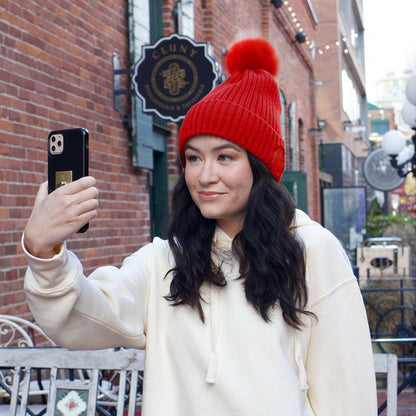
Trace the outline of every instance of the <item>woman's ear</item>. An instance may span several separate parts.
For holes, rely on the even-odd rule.
[[[278,147],[280,148],[275,149],[273,153],[272,159],[273,173],[278,181],[279,183],[282,176],[285,164],[285,153],[283,147]],[[276,172],[281,172],[279,176],[276,176]]]

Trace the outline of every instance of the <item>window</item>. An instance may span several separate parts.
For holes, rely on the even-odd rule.
[[[288,113],[289,117],[289,134],[290,156],[290,169],[292,170],[296,170],[296,162],[297,158],[296,145],[296,121],[295,116],[296,108],[296,104],[297,103],[293,102],[289,105]]]
[[[342,94],[343,108],[348,117],[351,122],[357,122],[361,118],[360,111],[360,105],[361,99],[353,82],[346,70],[342,70]]]
[[[280,90],[279,89],[281,104],[281,124],[282,138],[285,144],[286,154],[285,169],[289,168],[288,167],[289,160],[288,153],[288,148],[286,140],[286,100],[284,95],[282,91]]]
[[[305,171],[305,150],[304,133],[304,129],[303,122],[300,118],[298,121],[298,135],[299,155],[299,170],[303,172]]]
[[[379,135],[383,135],[390,129],[389,126],[389,120],[387,119],[377,119],[371,121],[371,133],[378,133]]]
[[[143,113],[140,98],[132,95],[132,105],[133,123],[132,142],[133,166],[148,169],[149,199],[149,205],[151,225],[151,236],[166,237],[166,225],[169,214],[168,209],[168,178],[167,137],[168,133],[166,121],[158,117]],[[163,0],[129,0],[130,24],[130,48],[132,61],[136,62],[140,59],[142,52],[142,45],[156,42],[163,34]]]

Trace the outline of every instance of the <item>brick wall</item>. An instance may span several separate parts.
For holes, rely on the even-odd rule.
[[[317,135],[307,132],[316,127],[315,90],[314,65],[311,53],[305,43],[298,43],[295,39],[296,31],[287,10],[283,7],[273,12],[269,30],[271,38],[278,52],[280,60],[278,80],[280,88],[283,92],[286,100],[286,113],[291,102],[296,103],[296,126],[300,118],[303,125],[303,155],[300,159],[304,160],[303,170],[307,173],[308,203],[308,214],[317,221],[321,220],[320,210],[319,167],[317,141]],[[303,1],[291,1],[293,11],[304,29],[304,33],[311,39],[315,37],[316,26],[308,9],[304,7]],[[287,158],[289,158],[289,144],[287,140],[286,145]],[[301,170],[299,159],[294,170]],[[286,125],[290,124],[286,118]]]
[[[21,235],[39,184],[46,180],[47,162],[46,138],[49,130],[83,125],[90,131],[90,173],[96,177],[100,191],[100,204],[99,215],[85,235],[78,235],[68,243],[74,249],[82,260],[87,273],[94,267],[105,262],[119,264],[125,253],[131,252],[149,240],[148,192],[143,172],[132,169],[128,134],[123,127],[120,114],[113,110],[112,52],[118,52],[122,66],[128,66],[127,2],[122,0],[86,1],[24,0],[18,2],[11,0],[2,3],[0,22],[1,67],[0,80],[1,101],[0,130],[0,294],[0,313],[24,314],[28,311],[21,288],[26,264],[19,245]],[[129,103],[124,99],[123,107]]]
[[[29,315],[22,288],[26,263],[20,248],[20,238],[30,211],[39,184],[46,179],[47,162],[46,137],[51,129],[85,126],[90,132],[90,173],[96,177],[100,191],[99,215],[85,235],[77,235],[67,244],[80,256],[87,274],[95,267],[105,264],[119,265],[122,258],[150,240],[150,226],[146,172],[131,167],[130,138],[122,123],[121,114],[113,110],[112,53],[118,52],[122,67],[128,67],[128,30],[127,1],[117,0],[88,1],[84,0],[60,0],[18,1],[3,1],[0,10],[0,43],[1,47],[0,76],[0,313]],[[302,118],[304,129],[305,167],[308,175],[309,214],[319,221],[319,203],[316,137],[307,134],[309,128],[315,127],[314,90],[313,70],[307,48],[294,43],[294,28],[285,9],[274,9],[269,0],[195,0],[195,40],[208,41],[214,46],[215,57],[220,64],[224,65],[224,53],[233,41],[244,36],[264,36],[274,44],[279,53],[281,64],[278,80],[288,102],[296,101],[298,117]],[[173,188],[179,169],[176,148],[178,126],[169,123],[171,134],[168,139],[169,187]],[[311,38],[315,29],[310,14],[301,0],[290,1]],[[165,35],[169,34],[176,27],[173,18],[176,1],[164,0]],[[122,97],[123,112],[128,110],[128,97]]]

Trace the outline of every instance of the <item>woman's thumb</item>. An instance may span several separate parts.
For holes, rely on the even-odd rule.
[[[48,183],[49,182],[45,181],[40,186],[36,196],[34,206],[38,206],[39,205],[47,198],[48,194]]]

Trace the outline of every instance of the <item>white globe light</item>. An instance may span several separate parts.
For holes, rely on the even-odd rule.
[[[398,154],[397,159],[397,163],[400,165],[411,159],[414,153],[414,146],[412,145],[408,146],[407,146]]]
[[[410,101],[406,100],[402,108],[402,115],[404,122],[410,126],[411,128],[415,128],[416,126],[416,106],[412,104],[411,103]]]
[[[411,102],[410,103],[416,106],[416,73],[409,78],[409,79],[406,86],[406,92],[407,100]]]
[[[403,149],[406,145],[406,139],[404,135],[400,131],[396,130],[390,130],[384,134],[382,142],[382,147],[385,153],[389,155],[398,155]]]

